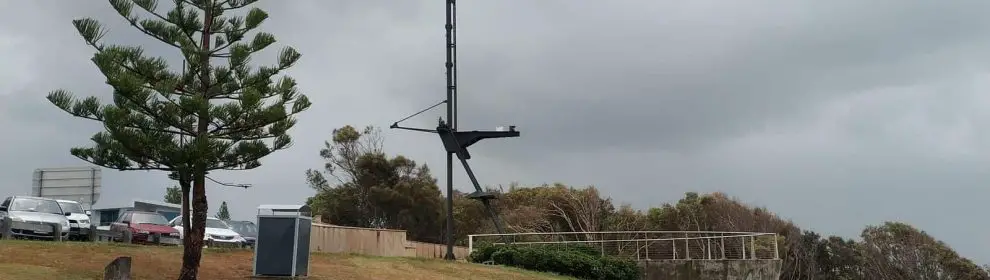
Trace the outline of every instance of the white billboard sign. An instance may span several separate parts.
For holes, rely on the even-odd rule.
[[[36,169],[33,174],[32,193],[33,196],[77,201],[87,209],[91,209],[93,204],[99,201],[101,185],[101,169],[98,167],[68,167],[64,168],[46,168]]]

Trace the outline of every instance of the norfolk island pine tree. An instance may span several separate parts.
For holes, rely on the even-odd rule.
[[[230,219],[230,215],[229,210],[225,201],[223,201],[216,214],[215,213],[215,218],[224,221],[229,221]]]
[[[78,99],[65,90],[55,90],[46,97],[54,105],[73,116],[101,122],[105,129],[92,137],[93,146],[70,149],[71,154],[93,164],[117,170],[157,170],[167,172],[170,178],[179,182],[183,197],[184,253],[179,279],[196,279],[202,254],[204,227],[208,208],[205,190],[205,177],[211,170],[245,170],[260,167],[260,159],[291,144],[291,139],[287,132],[296,122],[294,117],[312,105],[306,96],[297,92],[295,80],[283,75],[276,83],[272,79],[298,61],[301,55],[290,47],[281,48],[276,66],[248,67],[251,55],[275,43],[275,37],[269,33],[255,32],[249,40],[243,40],[268,17],[267,13],[251,5],[258,0],[171,0],[172,8],[165,14],[158,12],[158,0],[109,0],[110,5],[134,28],[181,53],[184,61],[181,71],[173,71],[163,58],[146,55],[141,47],[104,44],[101,39],[107,32],[96,19],[87,18],[72,20],[73,24],[88,45],[97,50],[92,60],[106,78],[106,83],[112,87],[113,103],[103,103],[96,97]],[[240,16],[224,14],[249,10]],[[144,18],[137,17],[138,12],[150,15]],[[225,60],[224,66],[216,62]]]

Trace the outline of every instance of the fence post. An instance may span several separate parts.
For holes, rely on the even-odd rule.
[[[97,234],[96,231],[96,226],[95,224],[91,224],[89,228],[88,236],[88,240],[91,242],[95,242],[97,238],[96,239]]]
[[[753,259],[757,259],[756,253],[755,242],[755,235],[754,235],[750,237],[751,241],[751,258]]]
[[[124,230],[122,233],[123,236],[122,237],[124,243],[128,243],[128,244],[132,243],[133,233],[129,230]]]
[[[673,259],[677,260],[677,253],[676,240],[671,240],[672,244]]]
[[[468,254],[474,253],[473,252],[473,241],[474,235],[469,235],[468,238],[468,250],[469,248]]]
[[[721,246],[720,244],[721,252],[721,259],[723,259],[723,261],[726,257],[725,247],[725,243],[724,240],[725,240],[724,236],[720,238],[720,240]]]
[[[745,242],[745,236],[740,236],[742,237],[739,237],[741,241],[741,245],[742,259],[746,259],[747,258],[746,256],[747,250]]]
[[[685,253],[686,251],[685,258],[687,259],[691,259],[690,254],[690,241],[687,233],[685,233],[685,240],[684,238],[685,244]]]
[[[778,243],[779,239],[778,238],[778,234],[774,234],[774,260],[779,259],[779,247]]]
[[[131,280],[131,257],[118,257],[106,266],[104,270],[104,280]]]
[[[710,260],[712,259],[711,254],[711,240],[710,238],[706,238],[707,245],[706,247],[707,255],[707,259]]]
[[[654,243],[656,241],[645,241],[647,242],[645,247],[646,251],[646,260],[650,260],[649,251],[650,253],[650,245]],[[647,237],[648,239],[648,236]]]
[[[0,223],[0,238],[5,239],[11,239],[13,235],[12,234],[12,219],[8,216],[4,216],[2,223],[1,225]]]
[[[53,241],[63,241],[62,238],[62,231],[61,224],[59,223],[51,223],[53,230],[52,232],[53,236]]]

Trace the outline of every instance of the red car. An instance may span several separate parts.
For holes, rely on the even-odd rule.
[[[120,215],[116,221],[111,224],[110,230],[115,233],[122,234],[119,236],[124,236],[125,232],[129,231],[131,235],[131,242],[141,244],[179,245],[179,234],[177,230],[167,225],[168,221],[164,216],[158,213],[141,211],[128,211]]]

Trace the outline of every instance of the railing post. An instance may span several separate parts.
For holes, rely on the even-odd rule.
[[[751,258],[753,259],[757,259],[756,253],[755,242],[755,235],[753,235],[750,237],[751,241]]]
[[[778,238],[778,234],[774,234],[774,258],[775,260],[779,259],[779,247],[778,243],[779,239]]]
[[[468,238],[468,250],[469,248],[468,254],[473,253],[473,241],[474,235],[469,235]]]
[[[599,234],[600,247],[600,252],[602,257],[606,256],[605,255],[604,242],[603,242],[604,240],[603,235],[605,234]]]
[[[720,244],[721,252],[721,259],[726,259],[725,250],[725,243],[724,241],[725,239],[723,235],[721,238],[720,236],[720,240],[721,246]]]
[[[707,243],[706,247],[707,255],[707,259],[710,260],[712,259],[711,254],[711,239],[706,237],[706,241]]]
[[[691,259],[690,254],[690,241],[689,237],[687,233],[684,234],[685,238],[684,240],[685,242],[685,258],[687,259]]]
[[[651,241],[647,241],[646,248],[646,259],[649,260],[650,260],[649,254],[650,250],[650,245],[655,242]]]
[[[676,240],[671,240],[672,244],[673,251],[672,249],[673,255],[673,259],[677,260],[677,253]]]
[[[745,242],[745,236],[740,236],[741,244],[742,259],[746,259],[747,258],[746,255],[747,250]]]

